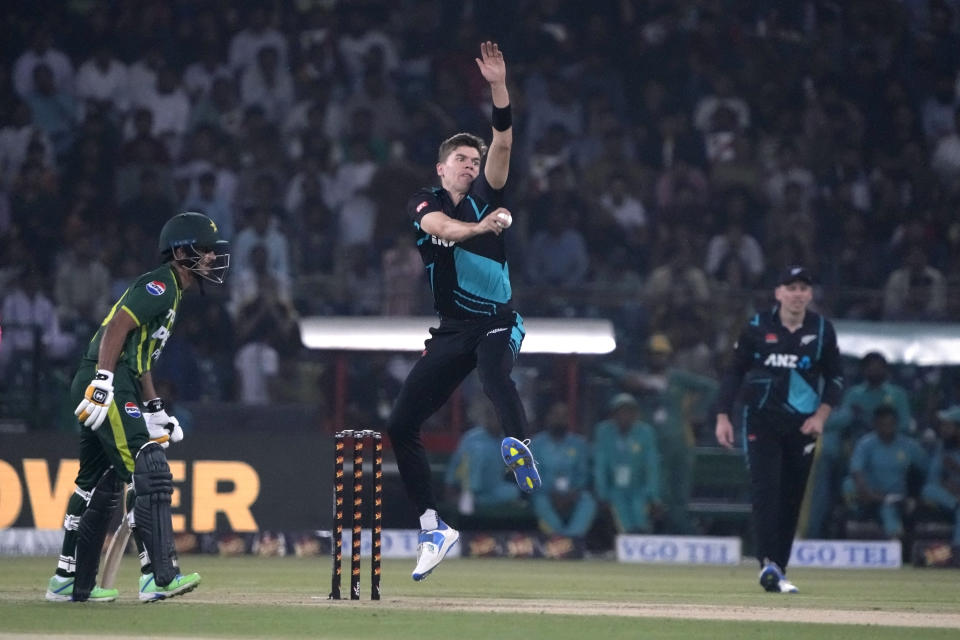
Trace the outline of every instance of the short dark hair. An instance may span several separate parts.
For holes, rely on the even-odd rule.
[[[891,417],[896,421],[899,417],[897,411],[893,405],[884,403],[876,407],[873,413],[873,417],[874,421],[889,417]]]
[[[454,135],[442,142],[439,148],[438,157],[438,162],[443,163],[454,149],[463,146],[467,146],[477,149],[482,159],[487,151],[487,146],[483,139],[473,134],[462,132]]]
[[[875,351],[871,351],[866,354],[862,357],[860,362],[861,366],[866,366],[872,363],[877,362],[884,365],[889,364],[886,358],[881,352]]]

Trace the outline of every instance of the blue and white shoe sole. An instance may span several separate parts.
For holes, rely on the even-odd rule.
[[[523,492],[530,493],[541,487],[541,479],[531,452],[527,446],[515,438],[509,437],[503,440],[501,444],[501,451],[504,462],[514,474],[518,485]]]

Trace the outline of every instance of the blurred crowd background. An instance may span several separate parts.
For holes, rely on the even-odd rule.
[[[4,43],[0,69],[0,411],[38,428],[73,428],[59,403],[83,345],[130,280],[157,263],[156,238],[165,219],[186,209],[207,213],[233,245],[227,286],[188,298],[155,376],[174,403],[308,403],[327,416],[334,401],[334,354],[308,352],[300,345],[296,319],[312,315],[430,315],[432,303],[403,206],[414,189],[434,183],[437,144],[459,130],[489,135],[490,96],[473,60],[483,39],[496,39],[505,53],[516,130],[508,198],[515,222],[508,236],[516,306],[524,316],[603,317],[614,321],[619,349],[576,368],[579,401],[566,421],[587,438],[618,392],[662,393],[667,369],[716,380],[740,325],[753,310],[771,304],[775,273],[800,262],[818,274],[815,307],[832,318],[899,321],[960,320],[960,3],[955,0],[730,0],[464,0],[305,0],[246,2],[219,0],[40,1],[7,3],[2,16]],[[381,424],[411,361],[395,354],[368,354],[347,361],[350,419],[373,428]],[[908,393],[908,434],[934,447],[938,410],[960,401],[960,376],[954,368],[895,366],[888,375]],[[517,376],[537,431],[568,388],[570,370],[554,359],[521,356]],[[704,407],[680,420],[688,444],[712,442],[712,418]],[[858,361],[848,361],[851,385],[862,380]],[[429,429],[451,424],[448,411]],[[465,409],[455,423],[472,426]]]

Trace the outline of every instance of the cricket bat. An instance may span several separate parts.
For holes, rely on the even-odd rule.
[[[106,551],[101,581],[99,585],[107,590],[114,587],[122,559],[128,544],[131,532],[129,515],[124,511],[119,525]]]

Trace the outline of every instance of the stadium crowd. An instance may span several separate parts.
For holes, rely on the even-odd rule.
[[[110,3],[18,2],[4,12],[5,47],[0,63],[0,386],[7,412],[19,390],[72,367],[82,343],[132,277],[152,267],[157,256],[132,249],[153,244],[164,220],[182,210],[200,211],[214,219],[233,246],[228,290],[186,302],[203,308],[178,327],[157,376],[179,400],[267,402],[316,399],[326,356],[304,352],[295,325],[300,316],[430,314],[422,268],[400,208],[411,188],[432,182],[439,137],[463,130],[489,135],[489,103],[482,82],[461,82],[481,40],[494,35],[510,58],[516,137],[509,195],[516,223],[509,234],[517,307],[527,316],[595,316],[615,321],[619,351],[584,375],[584,387],[598,379],[598,415],[617,391],[642,391],[654,334],[668,345],[672,369],[714,378],[745,311],[768,304],[775,277],[787,264],[802,263],[819,275],[815,305],[838,319],[946,321],[960,320],[960,13],[957,0],[787,0],[773,4],[751,0],[602,0],[586,3],[545,0],[399,0],[231,2],[227,0],[124,0]],[[907,437],[924,438],[928,451],[935,447],[938,411],[960,401],[960,374],[948,367],[896,367],[889,373],[907,391]],[[403,362],[355,360],[351,373],[377,421],[405,373]],[[707,439],[688,422],[689,443]],[[859,382],[856,361],[849,361],[852,382]],[[533,405],[550,406],[533,390]]]

